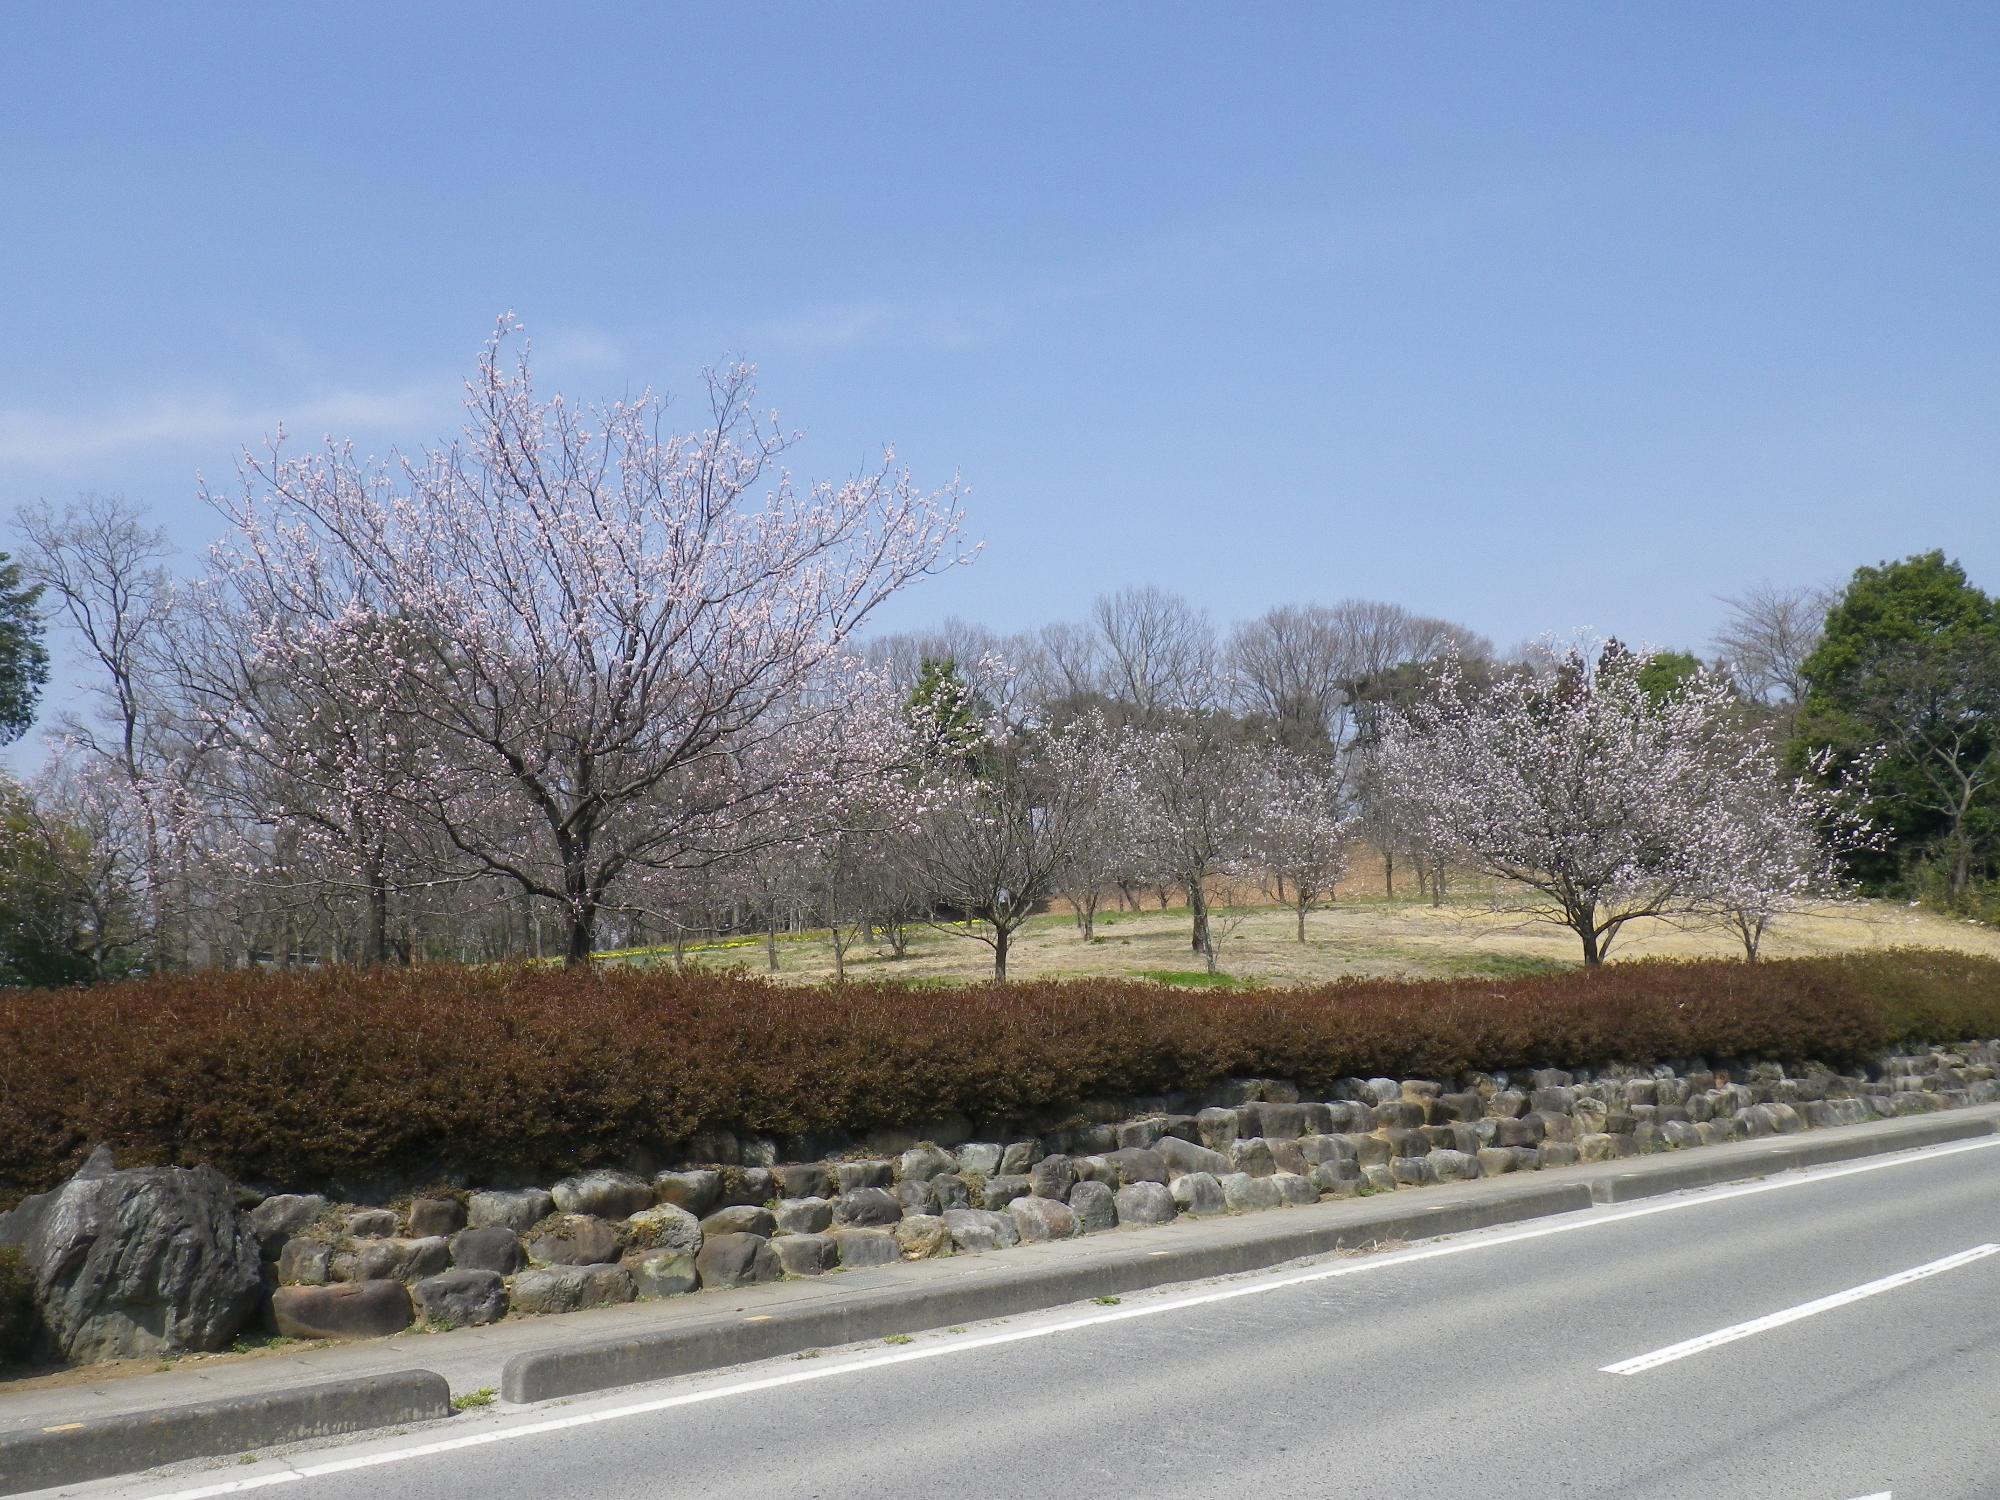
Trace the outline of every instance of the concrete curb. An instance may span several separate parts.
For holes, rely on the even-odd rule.
[[[137,1472],[175,1462],[248,1452],[287,1443],[437,1419],[453,1414],[449,1388],[443,1377],[425,1370],[411,1370],[69,1423],[33,1431],[0,1434],[0,1496]]]
[[[1990,1136],[2000,1131],[2000,1120],[1984,1117],[1929,1116],[1888,1123],[1874,1131],[1827,1139],[1798,1134],[1776,1139],[1760,1147],[1721,1148],[1728,1154],[1705,1159],[1706,1150],[1646,1158],[1624,1171],[1598,1176],[1590,1185],[1595,1204],[1623,1203],[1647,1197],[1763,1177],[1777,1173]]]
[[[913,1333],[959,1323],[1024,1314],[1091,1298],[1139,1291],[1165,1284],[1262,1270],[1291,1261],[1394,1239],[1437,1237],[1591,1207],[1589,1185],[1538,1182],[1508,1193],[1428,1205],[1384,1206],[1379,1214],[1337,1225],[1274,1222],[1270,1231],[1231,1242],[1159,1250],[1142,1235],[1113,1252],[1068,1265],[1011,1266],[998,1256],[992,1274],[975,1282],[876,1290],[758,1318],[718,1316],[665,1331],[513,1356],[503,1367],[501,1393],[507,1402],[530,1403],[788,1355],[810,1349]]]
[[[956,1284],[887,1288],[747,1317],[739,1312],[686,1322],[675,1328],[515,1355],[503,1365],[501,1394],[510,1404],[534,1403],[785,1356],[813,1349],[1034,1312],[1096,1297],[1141,1291],[1165,1284],[1264,1270],[1296,1260],[1393,1240],[1420,1240],[1794,1170],[1995,1135],[2000,1119],[1983,1110],[1979,1117],[1897,1120],[1832,1139],[1785,1138],[1749,1150],[1740,1145],[1645,1159],[1626,1170],[1592,1170],[1588,1180],[1492,1178],[1489,1191],[1444,1202],[1383,1203],[1378,1211],[1332,1224],[1302,1224],[1286,1215],[1253,1215],[1259,1230],[1227,1243],[1163,1248],[1141,1236],[1117,1251],[1072,1264],[1009,1266],[997,1256],[992,1276]]]

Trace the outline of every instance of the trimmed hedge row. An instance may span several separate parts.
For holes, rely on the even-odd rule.
[[[58,1182],[100,1141],[126,1162],[208,1162],[243,1178],[287,1187],[452,1174],[556,1174],[677,1143],[708,1126],[779,1136],[919,1123],[953,1113],[984,1121],[1101,1098],[1203,1088],[1229,1076],[1278,1076],[1311,1083],[1347,1076],[1448,1077],[1469,1070],[1730,1058],[1858,1064],[1904,1044],[2000,1036],[2000,961],[1938,951],[1904,950],[1870,955],[1770,962],[1649,962],[1501,981],[1345,981],[1307,989],[1186,993],[1141,983],[1082,981],[923,991],[883,985],[791,989],[724,974],[429,967],[409,971],[203,974],[80,990],[0,994],[0,1201]]]

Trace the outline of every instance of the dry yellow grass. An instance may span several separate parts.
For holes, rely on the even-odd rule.
[[[1504,975],[1577,965],[1578,942],[1567,930],[1534,922],[1482,895],[1458,895],[1439,908],[1413,900],[1352,897],[1308,915],[1306,943],[1296,942],[1294,913],[1275,906],[1228,909],[1215,920],[1222,973],[1244,983],[1289,985],[1353,976],[1414,977]],[[1100,915],[1096,941],[1086,945],[1065,913],[1036,918],[1017,935],[1010,953],[1010,978],[1183,976],[1203,968],[1191,945],[1187,912],[1177,909]],[[1764,956],[1778,958],[1914,945],[1946,948],[2000,957],[2000,930],[1899,904],[1857,901],[1796,914],[1781,921],[1764,942]],[[857,945],[847,957],[849,979],[939,983],[989,978],[992,952],[973,939],[919,927],[904,959],[894,959],[872,945]],[[1741,956],[1741,946],[1729,932],[1648,920],[1629,924],[1612,952],[1612,962],[1659,956]],[[801,934],[779,942],[780,980],[817,983],[833,978],[833,958],[823,934]],[[690,951],[689,961],[765,972],[765,948],[759,942]]]

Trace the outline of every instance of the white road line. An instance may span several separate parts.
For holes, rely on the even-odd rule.
[[[1810,1169],[1760,1181],[1666,1197],[1646,1205],[1603,1212],[1579,1210],[1580,1216],[1511,1230],[1480,1232],[1432,1246],[1333,1264],[1133,1306],[1082,1314],[1056,1322],[979,1336],[952,1338],[615,1407],[498,1428],[382,1452],[309,1464],[155,1496],[152,1500],[201,1500],[624,1419],[697,1404],[1066,1333],[1431,1260],[1892,1168],[1978,1150],[2000,1148],[2000,1135],[1880,1157],[1838,1167]]]
[[[1687,1340],[1601,1368],[1602,1374],[1635,1375],[1765,1331],[1769,1331],[1975,1262],[2000,1251],[2000,1244],[1987,1243],[1853,1288]]]

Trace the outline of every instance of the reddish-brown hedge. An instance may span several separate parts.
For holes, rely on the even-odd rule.
[[[1349,1075],[1446,1077],[1470,1069],[1731,1057],[1854,1063],[1906,1042],[2000,1036],[2000,962],[1941,952],[1905,952],[1796,961],[1643,963],[1507,981],[1343,982],[1294,991],[1188,992],[1135,983],[1083,981],[939,990],[862,986],[797,989],[708,974],[425,968],[403,972],[209,973],[86,990],[0,994],[0,1195],[49,1186],[101,1141],[129,1161],[211,1162],[236,1175],[288,1186],[427,1174],[555,1173],[678,1142],[707,1125],[778,1135],[916,1123],[955,1112],[979,1121],[1101,1097],[1198,1088],[1235,1074],[1324,1081]]]

